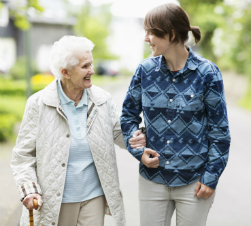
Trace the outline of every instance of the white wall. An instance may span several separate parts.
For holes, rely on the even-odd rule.
[[[5,72],[9,70],[14,64],[16,61],[16,47],[15,40],[12,38],[1,38],[0,36],[0,70],[1,70]]]

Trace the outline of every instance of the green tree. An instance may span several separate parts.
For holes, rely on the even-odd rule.
[[[107,45],[107,38],[111,33],[110,24],[112,19],[112,15],[110,9],[111,4],[106,4],[99,7],[93,8],[91,4],[87,1],[85,5],[83,6],[81,10],[77,15],[77,22],[74,28],[75,34],[79,36],[83,36],[91,40],[95,44],[95,48],[92,51],[94,59],[117,59],[118,57],[110,53],[109,49]]]
[[[241,9],[239,9],[240,11],[240,16],[236,16],[238,17],[233,20],[233,25],[231,26],[232,30],[232,33],[235,33],[235,42],[233,46],[232,44],[232,49],[231,60],[236,66],[236,70],[240,73],[248,75],[251,80],[251,66],[250,62],[251,56],[251,25],[250,21],[251,15],[251,3],[248,3],[245,8]]]
[[[223,0],[203,0],[205,1],[197,0],[179,0],[180,4],[183,9],[187,12],[190,17],[190,22],[192,26],[199,26],[201,31],[202,36],[201,40],[199,44],[199,49],[202,55],[207,58],[215,62],[217,59],[213,51],[213,45],[212,40],[214,33],[215,29],[219,27],[224,26],[225,22],[225,13],[224,7]]]
[[[26,30],[29,29],[30,25],[28,18],[28,14],[27,13],[28,9],[33,8],[38,12],[43,12],[43,7],[39,4],[39,0],[26,0],[26,2],[22,1],[15,0],[9,3],[11,4],[10,11],[10,16],[14,19],[14,23],[16,27],[22,30]]]

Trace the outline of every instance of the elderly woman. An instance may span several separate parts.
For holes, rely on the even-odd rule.
[[[51,225],[68,226],[102,226],[104,222],[104,213],[111,214],[117,226],[125,226],[124,207],[119,182],[114,143],[125,149],[118,112],[110,94],[98,87],[92,85],[91,77],[94,73],[92,51],[94,44],[89,40],[83,37],[65,36],[52,46],[51,57],[51,69],[56,78],[53,82],[42,90],[33,95],[28,99],[22,123],[18,136],[16,145],[13,150],[13,155],[11,163],[15,181],[18,187],[21,200],[24,206],[20,226],[29,224],[27,209],[33,209],[33,198],[37,199],[40,209],[34,212],[34,220],[36,225],[45,226]],[[137,131],[138,144],[136,146],[145,146],[145,136]]]

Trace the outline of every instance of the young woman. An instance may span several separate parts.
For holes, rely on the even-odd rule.
[[[214,63],[196,54],[186,44],[190,30],[197,44],[202,36],[198,27],[190,26],[189,17],[183,9],[175,4],[165,4],[151,10],[146,16],[144,21],[145,37],[145,42],[149,43],[153,56],[141,62],[136,70],[124,101],[121,119],[121,125],[125,142],[132,155],[140,161],[139,191],[140,207],[140,218],[142,226],[169,226],[173,212],[176,208],[177,226],[201,226],[206,225],[207,216],[213,201],[218,180],[227,163],[230,141],[227,113],[221,72]],[[141,149],[134,149],[130,147],[129,140],[137,129],[141,120],[140,113],[143,112],[148,147]]]

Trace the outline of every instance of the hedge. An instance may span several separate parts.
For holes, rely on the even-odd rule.
[[[2,142],[6,141],[13,136],[14,132],[14,127],[17,120],[16,119],[15,115],[11,114],[0,114],[0,142]]]

